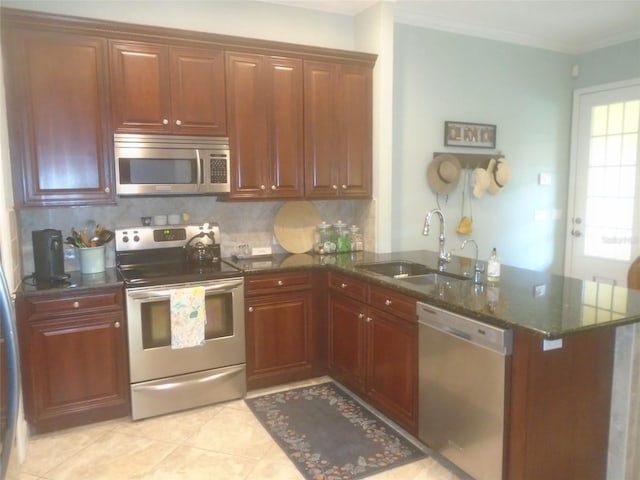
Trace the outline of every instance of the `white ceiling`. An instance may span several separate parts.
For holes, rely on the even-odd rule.
[[[640,0],[606,1],[589,0],[549,1],[506,0],[498,1],[467,0],[387,0],[392,2],[396,22],[546,49],[573,54],[581,53],[635,39],[640,38]],[[275,3],[353,16],[378,2],[367,0],[322,1],[312,0],[266,0]]]

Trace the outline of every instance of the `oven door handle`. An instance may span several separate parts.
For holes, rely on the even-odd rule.
[[[239,372],[245,369],[245,365],[240,365],[233,368],[228,369],[223,372],[218,372],[206,377],[178,382],[164,383],[156,385],[139,385],[134,388],[138,391],[154,391],[171,390],[192,385],[210,382],[215,380],[221,378],[237,374]]]
[[[203,185],[202,166],[202,160],[200,156],[200,153],[198,149],[195,149],[196,158],[197,166],[197,182],[198,188],[202,183]]]
[[[177,286],[174,288],[159,290],[131,291],[126,292],[128,297],[137,300],[144,300],[164,298],[170,298],[171,292],[181,288],[190,288],[186,285],[183,287]],[[205,285],[204,287],[205,294],[214,291],[218,293],[229,293],[242,284],[244,280],[239,280],[223,282],[211,285]]]

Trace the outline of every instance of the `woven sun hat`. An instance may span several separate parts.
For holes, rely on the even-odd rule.
[[[488,188],[488,192],[493,195],[499,193],[509,181],[511,175],[510,170],[504,158],[500,157],[497,161],[495,159],[491,159],[487,169],[490,179],[490,183]]]
[[[447,194],[453,191],[457,186],[462,168],[458,158],[449,154],[440,154],[433,159],[429,165],[427,171],[427,178],[429,185],[433,191],[439,194]]]
[[[489,173],[486,169],[478,167],[479,168],[474,169],[473,176],[473,194],[476,199],[482,197],[487,190],[491,182]]]

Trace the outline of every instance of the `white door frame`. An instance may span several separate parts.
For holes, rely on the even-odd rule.
[[[640,86],[640,77],[621,81],[592,86],[574,90],[573,99],[570,152],[570,158],[568,182],[567,219],[565,234],[565,249],[564,276],[570,276],[572,264],[574,239],[568,233],[572,227],[571,217],[574,213],[575,205],[575,191],[573,179],[575,178],[578,161],[578,129],[580,109],[580,99],[584,95],[621,88]]]

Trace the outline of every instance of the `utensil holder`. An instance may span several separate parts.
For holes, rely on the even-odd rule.
[[[89,274],[103,272],[106,270],[105,265],[105,245],[100,246],[85,248],[77,248],[80,262],[80,269],[82,274]]]

